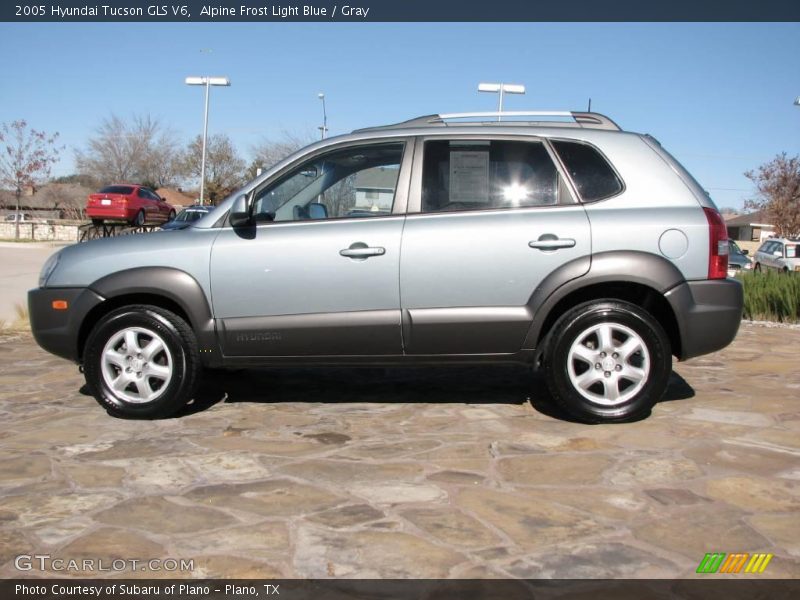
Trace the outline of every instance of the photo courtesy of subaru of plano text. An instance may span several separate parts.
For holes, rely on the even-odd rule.
[[[542,370],[553,399],[570,414],[586,422],[621,421],[644,417],[665,391],[674,354],[680,361],[719,350],[735,339],[744,300],[739,282],[727,278],[729,248],[725,225],[711,199],[689,173],[650,136],[622,131],[610,118],[594,113],[512,113],[516,121],[497,121],[497,113],[434,115],[319,141],[280,162],[184,230],[97,240],[64,248],[48,260],[28,301],[35,340],[47,351],[82,364],[89,390],[112,415],[149,418],[173,414],[192,398],[202,369],[294,365],[407,365],[504,362],[528,363]]]

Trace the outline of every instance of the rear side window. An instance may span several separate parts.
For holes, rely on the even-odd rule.
[[[128,195],[132,193],[133,188],[129,186],[106,186],[99,191],[99,193]]]
[[[573,201],[562,181],[547,150],[541,142],[526,142],[495,140],[435,140],[425,142],[422,180],[422,212],[462,211],[547,206]]]
[[[574,183],[581,198],[584,202],[592,202],[611,197],[621,192],[623,188],[622,182],[608,163],[599,152],[589,145],[581,143],[564,141],[552,141],[553,146],[561,159]]]

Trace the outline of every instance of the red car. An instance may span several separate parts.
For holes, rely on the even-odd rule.
[[[102,188],[99,192],[89,195],[85,210],[87,215],[95,225],[99,225],[106,221],[124,221],[136,226],[148,224],[160,224],[175,218],[176,212],[174,208],[149,188],[134,184],[115,184]]]

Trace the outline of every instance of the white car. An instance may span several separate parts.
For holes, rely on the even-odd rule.
[[[773,238],[765,241],[756,252],[754,256],[754,271],[759,272],[765,269],[773,269],[783,273],[792,272],[800,272],[800,240],[796,239],[778,238]]]
[[[12,213],[5,216],[5,221],[9,223],[13,223],[17,222],[17,220],[21,223],[42,223],[47,222],[43,219],[33,218],[30,214],[24,213]]]

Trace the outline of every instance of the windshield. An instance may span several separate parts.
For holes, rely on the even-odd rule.
[[[130,195],[134,189],[129,186],[123,186],[113,185],[111,186],[107,186],[102,189],[97,193]]]
[[[181,212],[176,218],[175,220],[179,222],[192,222],[198,220],[207,214],[207,211],[196,210],[192,210],[186,209]]]

